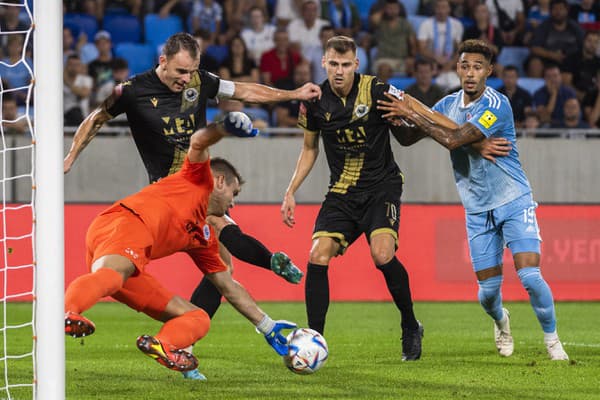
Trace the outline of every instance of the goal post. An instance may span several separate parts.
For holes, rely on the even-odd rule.
[[[34,0],[34,32],[34,135],[35,171],[34,175],[35,261],[35,334],[37,338],[35,353],[35,379],[34,396],[36,400],[65,400],[65,349],[64,326],[64,182],[62,158],[63,154],[63,102],[62,15],[62,2],[57,0]]]

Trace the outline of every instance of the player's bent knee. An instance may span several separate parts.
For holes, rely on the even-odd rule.
[[[372,252],[371,255],[374,262],[376,266],[386,265],[387,264],[391,261],[394,256],[395,252],[387,250],[383,250],[383,251],[376,252]]]
[[[173,318],[183,315],[187,312],[200,310],[208,317],[205,311],[196,306],[188,301],[181,297],[176,295],[170,300],[165,309],[162,316],[161,320],[166,321]]]
[[[493,302],[498,296],[500,292],[503,279],[502,275],[496,276],[483,280],[479,280],[478,283],[479,287],[478,296],[479,301],[484,307],[489,304]]]

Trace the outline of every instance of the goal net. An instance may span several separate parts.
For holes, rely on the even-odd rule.
[[[64,355],[63,312],[62,307],[64,282],[63,257],[62,109],[61,3],[37,1],[38,12],[33,12],[31,0],[0,0],[0,45],[2,49],[0,58],[1,146],[0,180],[1,184],[0,225],[0,374],[0,399],[64,399]]]

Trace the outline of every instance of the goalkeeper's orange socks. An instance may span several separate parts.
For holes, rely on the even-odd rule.
[[[210,319],[207,313],[201,309],[187,312],[166,322],[155,337],[157,339],[163,343],[167,343],[178,349],[184,349],[204,337],[208,332],[210,325]]]
[[[109,296],[120,290],[123,285],[123,277],[117,272],[108,268],[102,268],[93,273],[89,273],[79,277],[70,284],[65,294],[65,311],[71,311],[79,314],[90,308],[99,301],[102,297]]]

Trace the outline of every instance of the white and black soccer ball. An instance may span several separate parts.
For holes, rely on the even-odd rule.
[[[287,337],[289,349],[288,354],[282,358],[284,363],[288,369],[297,374],[312,374],[321,368],[325,363],[328,357],[328,346],[323,336],[316,331],[308,328],[299,328],[291,332]]]

